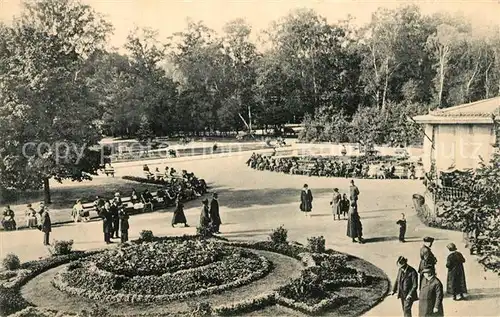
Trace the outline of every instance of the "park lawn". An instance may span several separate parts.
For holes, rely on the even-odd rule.
[[[51,195],[52,203],[49,207],[52,223],[55,224],[71,220],[71,210],[77,199],[82,199],[83,203],[93,202],[98,195],[108,199],[113,197],[115,192],[120,192],[122,197],[126,197],[130,195],[133,188],[139,193],[147,189],[153,192],[157,190],[157,186],[125,180],[119,177],[96,177],[91,181],[75,182],[67,181],[60,184],[52,181]],[[21,191],[14,193],[14,199],[9,204],[15,213],[15,217],[18,227],[23,227],[25,223],[24,213],[28,203],[32,203],[37,211],[39,202],[43,200],[44,194],[42,190],[38,191]],[[91,217],[96,215],[91,213]]]

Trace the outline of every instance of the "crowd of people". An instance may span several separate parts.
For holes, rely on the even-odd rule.
[[[400,178],[419,179],[423,177],[420,165],[412,162],[408,163],[387,160],[383,161],[365,161],[362,157],[349,159],[343,158],[317,158],[305,159],[298,157],[276,157],[253,153],[246,163],[251,168],[264,171],[265,170],[290,174],[295,174],[312,176],[366,178]],[[398,168],[402,168],[402,172],[397,172]]]
[[[420,252],[420,260],[418,271],[408,265],[408,260],[402,256],[397,259],[398,273],[393,289],[392,295],[397,295],[401,302],[404,317],[412,316],[412,306],[415,301],[419,300],[419,316],[444,316],[444,309],[443,305],[444,291],[442,283],[436,275],[435,267],[438,261],[431,249],[434,241],[433,237],[425,237]],[[358,212],[358,202],[360,191],[351,179],[349,190],[349,200],[346,194],[342,195],[337,187],[333,189],[333,195],[330,203],[334,220],[345,216],[347,209],[347,235],[354,242],[364,243],[362,222]],[[447,269],[447,285],[446,292],[452,296],[455,301],[466,299],[467,290],[464,267],[465,259],[453,242],[447,245],[449,252],[445,265]],[[313,194],[308,185],[304,184],[300,196],[300,210],[308,217],[312,211],[313,207]],[[396,223],[399,227],[399,233],[398,238],[400,242],[405,242],[405,236],[407,224],[404,212],[401,218]]]

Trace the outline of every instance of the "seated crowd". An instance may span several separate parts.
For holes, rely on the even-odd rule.
[[[157,189],[156,193],[152,193],[147,189],[140,193],[133,189],[131,190],[130,199],[121,198],[121,193],[117,192],[112,199],[107,199],[97,196],[93,204],[88,202],[84,203],[82,199],[77,200],[71,211],[71,217],[74,222],[86,222],[90,220],[90,210],[94,208],[98,215],[107,203],[112,206],[116,205],[121,209],[139,210],[143,212],[148,210],[151,211],[157,207],[164,208],[169,206],[173,206],[178,202],[189,201],[201,196],[207,192],[207,186],[205,181],[184,170],[178,175],[174,168],[165,167],[166,173],[161,175],[161,177],[147,177],[151,180],[154,180],[157,185]],[[16,230],[17,226],[15,219],[15,214],[10,206],[6,206],[3,213],[2,224],[4,230]],[[38,222],[36,212],[29,203],[25,213],[26,227],[31,228],[37,228]],[[144,164],[144,171],[149,173],[149,167]],[[159,170],[157,167],[155,173]]]
[[[254,169],[262,170],[266,170],[291,174],[314,176],[361,178],[405,178],[414,179],[421,178],[414,163],[407,163],[408,167],[403,168],[403,175],[399,172],[399,168],[403,166],[402,163],[387,161],[382,162],[370,161],[363,161],[363,159],[352,158],[346,162],[345,159],[335,158],[311,158],[309,159],[297,157],[280,157],[264,156],[260,154],[253,153],[247,162],[247,165]]]

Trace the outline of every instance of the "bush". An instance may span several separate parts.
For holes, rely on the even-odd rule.
[[[5,256],[5,257],[2,261],[2,267],[6,269],[7,270],[16,270],[20,268],[21,267],[21,263],[18,256],[14,254],[10,253]]]
[[[140,240],[146,242],[152,242],[154,240],[154,236],[152,231],[150,230],[142,230],[140,233]]]
[[[194,317],[198,317],[211,316],[212,314],[212,308],[210,304],[208,303],[196,303],[194,307],[192,307],[191,311],[190,316]]]
[[[203,238],[208,238],[213,236],[213,233],[210,227],[198,227],[196,228],[197,232],[197,235],[201,236]]]
[[[89,310],[82,310],[81,312],[81,316],[84,317],[106,317],[110,315],[110,313],[107,309],[107,308],[94,304],[92,308]]]
[[[315,253],[323,253],[326,251],[325,240],[323,236],[318,236],[320,237],[312,237],[307,239],[307,247],[310,252]]]
[[[270,239],[273,243],[278,244],[286,244],[287,242],[287,231],[282,224],[281,226],[273,230],[271,234],[270,235]]]
[[[6,288],[0,285],[0,316],[7,316],[23,309],[29,306],[29,305],[24,299],[19,292],[19,288]]]
[[[67,241],[63,240],[55,240],[50,250],[50,251],[52,255],[66,255],[71,253],[74,241],[72,240]]]

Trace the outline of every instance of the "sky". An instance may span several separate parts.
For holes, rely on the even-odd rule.
[[[418,1],[390,0],[81,0],[106,16],[107,20],[112,23],[115,29],[109,44],[114,47],[121,47],[124,43],[129,32],[136,27],[150,27],[159,31],[160,37],[166,37],[185,28],[187,17],[197,21],[202,20],[209,27],[219,32],[225,23],[237,18],[244,18],[252,27],[255,33],[268,27],[271,22],[280,18],[292,10],[298,8],[312,8],[330,22],[335,22],[345,18],[349,15],[353,16],[357,24],[361,25],[370,21],[371,15],[378,7],[395,8],[403,4],[413,3],[418,4],[423,14],[430,14],[440,11],[446,11],[452,13],[459,12],[477,24],[493,23],[500,26],[500,0],[422,0]],[[14,16],[19,14],[21,0],[0,0],[0,21],[9,23]]]

